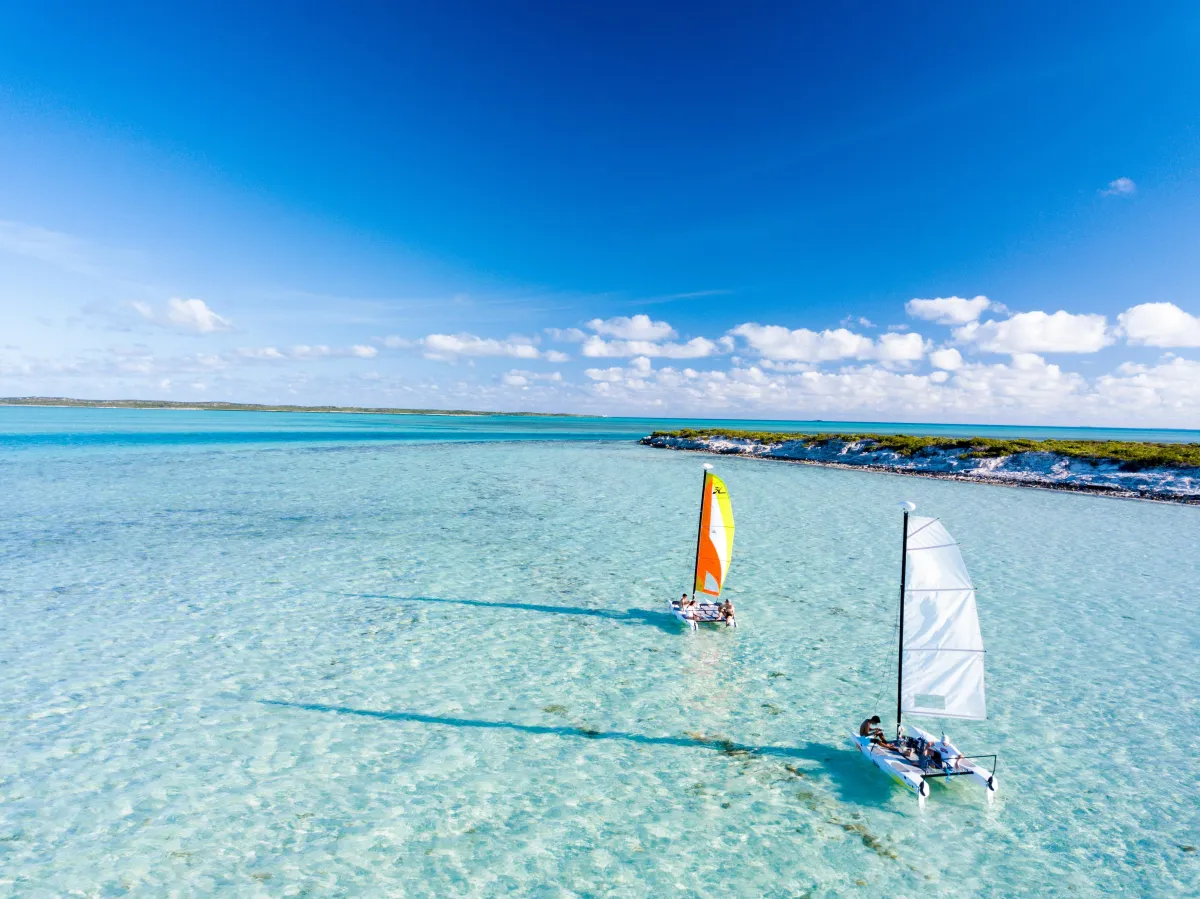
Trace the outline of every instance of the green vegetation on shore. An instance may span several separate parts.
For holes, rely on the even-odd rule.
[[[1167,443],[1049,439],[1041,440],[976,437],[964,438],[877,434],[788,433],[719,429],[689,429],[670,431],[656,431],[649,436],[697,440],[720,437],[753,441],[767,446],[796,441],[812,447],[835,441],[844,442],[872,441],[878,448],[892,450],[907,458],[928,450],[966,450],[964,456],[974,458],[1000,457],[1029,452],[1043,452],[1095,462],[1104,461],[1119,463],[1129,471],[1158,467],[1200,468],[1200,443]]]
[[[490,412],[457,410],[324,406],[279,405],[250,404],[226,402],[189,402],[146,400],[89,400],[55,397],[0,397],[0,406],[40,406],[139,409],[164,409],[214,411],[359,413],[364,414],[409,414],[471,416],[504,415],[540,417],[549,416],[560,417],[566,414],[525,412]]]

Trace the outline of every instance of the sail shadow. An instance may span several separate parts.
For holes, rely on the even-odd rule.
[[[466,599],[457,599],[417,596],[394,596],[378,594],[342,593],[338,595],[372,599],[392,600],[399,602],[415,602],[449,604],[471,607],[501,609],[582,616],[609,620],[619,623],[648,625],[673,634],[681,632],[675,619],[665,612],[660,613],[634,608],[623,611],[578,607]]]
[[[805,754],[789,747],[775,746],[756,747],[724,739],[699,736],[653,736],[621,731],[603,731],[585,727],[565,725],[529,725],[512,722],[434,715],[392,710],[373,710],[314,703],[302,703],[277,700],[256,700],[265,705],[361,717],[385,721],[426,724],[464,728],[507,730],[532,735],[549,735],[596,740],[616,740],[646,745],[709,749],[729,755],[756,755],[805,758]]]
[[[726,739],[699,735],[655,736],[622,731],[605,731],[572,725],[529,725],[512,722],[426,714],[394,710],[373,710],[317,703],[307,703],[265,699],[256,701],[264,705],[365,718],[382,721],[489,730],[504,730],[531,735],[544,735],[591,740],[628,742],[638,745],[701,749],[712,751],[734,758],[758,757],[811,763],[802,768],[792,765],[784,765],[794,776],[803,777],[818,773],[824,775],[833,786],[840,801],[861,805],[882,806],[890,795],[885,785],[873,784],[868,772],[863,771],[857,754],[829,744],[810,742],[795,746],[764,745],[754,746]]]

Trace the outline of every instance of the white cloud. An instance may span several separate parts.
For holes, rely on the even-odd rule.
[[[567,342],[581,342],[587,339],[589,335],[580,329],[572,327],[567,329],[547,328],[545,330],[547,334],[551,335],[554,339]]]
[[[954,371],[960,369],[963,365],[963,360],[959,350],[952,348],[944,348],[931,352],[929,355],[930,362],[935,368],[947,371]]]
[[[611,408],[665,407],[681,410],[728,409],[731,416],[772,415],[802,418],[853,411],[892,417],[942,415],[962,419],[1001,419],[1029,421],[1031,416],[1061,420],[1065,413],[1076,415],[1095,399],[1085,379],[1033,354],[1018,354],[1009,363],[963,365],[959,372],[937,371],[925,375],[903,372],[873,363],[828,371],[812,370],[795,373],[772,373],[759,366],[737,367],[724,372],[666,368],[638,373],[618,367],[588,370],[593,394]]]
[[[818,366],[814,363],[800,362],[781,362],[769,359],[760,359],[757,364],[762,368],[770,371],[783,372],[800,372],[816,370]],[[730,360],[737,367],[742,367],[744,364],[740,357]]]
[[[536,359],[541,357],[541,353],[530,338],[516,336],[503,340],[484,338],[465,333],[458,334],[432,334],[422,339],[420,343],[423,347],[426,358],[444,361],[452,361],[461,356],[488,357],[504,357],[526,359]]]
[[[676,331],[666,321],[652,321],[648,315],[638,314],[631,317],[616,317],[605,320],[597,318],[587,322],[588,327],[600,335],[625,340],[659,341],[677,337]]]
[[[1177,358],[1151,366],[1127,363],[1119,366],[1115,373],[1097,378],[1096,393],[1110,407],[1129,410],[1136,416],[1129,423],[1145,421],[1145,416],[1151,415],[1164,420],[1176,420],[1194,425],[1200,412],[1200,362]]]
[[[1119,330],[1130,343],[1158,347],[1200,347],[1200,318],[1169,302],[1139,304],[1118,315]]]
[[[923,358],[925,350],[925,343],[921,335],[914,333],[901,334],[897,333],[889,333],[881,336],[875,346],[874,357],[884,362],[914,362]]]
[[[332,351],[330,347],[323,345],[310,346],[308,345],[299,345],[292,347],[288,355],[294,359],[312,359],[329,357]]]
[[[624,379],[624,372],[622,368],[618,366],[605,369],[591,368],[585,370],[584,374],[593,381],[608,382],[618,382]]]
[[[585,370],[584,374],[593,381],[603,384],[614,384],[623,382],[626,386],[636,389],[643,389],[646,385],[642,382],[654,375],[672,371],[671,369],[663,369],[658,372],[654,372],[652,360],[645,356],[639,356],[630,360],[628,367],[624,368],[617,366],[604,369],[592,368]]]
[[[687,358],[701,358],[717,354],[722,349],[718,343],[700,336],[684,343],[660,343],[644,340],[613,340],[607,341],[598,336],[591,336],[583,344],[580,351],[584,357],[595,358],[639,356],[682,359]]]
[[[907,302],[905,308],[910,316],[945,325],[963,325],[977,320],[993,303],[985,296],[980,295],[970,299],[963,298],[956,296],[927,299],[913,299]]]
[[[857,316],[849,315],[841,320],[840,325],[843,327],[848,327],[856,325],[865,328],[874,328],[878,326],[875,323],[863,316]]]
[[[282,350],[274,346],[260,347],[239,347],[236,354],[245,359],[268,361],[298,361],[337,358],[351,358],[370,359],[375,357],[378,351],[375,347],[359,345],[343,348],[330,347],[325,345],[298,345]]]
[[[513,369],[501,375],[501,383],[507,386],[520,387],[526,387],[537,381],[554,382],[562,382],[562,376],[560,372],[544,373]]]
[[[982,323],[973,322],[955,330],[953,336],[960,341],[975,344],[984,351],[998,353],[1093,353],[1114,342],[1104,315],[1088,314],[1075,315],[1061,310],[1052,314],[1039,311],[1016,314],[1009,319]]]
[[[1066,399],[1085,392],[1087,383],[1080,374],[1064,371],[1057,364],[1050,364],[1034,353],[1015,353],[1009,363],[966,365],[955,373],[951,383],[963,397],[979,399],[980,405],[1008,409],[1027,409],[1033,412],[1059,410],[1065,408]]]
[[[167,319],[181,329],[203,334],[229,330],[232,326],[230,322],[208,307],[204,301],[196,298],[189,299],[171,298],[167,305]]]
[[[791,330],[783,326],[746,323],[732,329],[729,333],[744,338],[751,348],[767,359],[780,361],[822,362],[846,358],[869,358],[874,347],[871,339],[842,328],[817,332],[806,329]]]
[[[170,380],[172,393],[186,399],[190,390],[207,390],[206,398],[272,402],[292,394],[296,401],[513,410],[514,396],[526,407],[550,411],[589,411],[620,415],[652,410],[660,414],[803,419],[860,417],[870,420],[992,422],[1189,427],[1200,419],[1200,362],[1173,357],[1152,365],[1127,363],[1099,377],[1086,378],[1028,352],[994,364],[970,362],[921,374],[872,361],[823,370],[770,370],[766,362],[705,371],[636,357],[621,365],[588,369],[576,384],[556,372],[544,373],[515,368],[500,376],[418,381],[378,375],[370,362],[347,374],[341,367],[288,363],[297,348],[257,347],[219,357],[202,354],[158,358],[148,346],[136,345],[52,360],[31,359],[14,349],[0,350],[0,375],[18,394],[153,396],[163,380]],[[352,358],[353,347],[327,352],[308,347],[304,358]],[[948,365],[950,347],[930,353],[931,363]],[[792,369],[805,363],[779,363]]]
[[[274,360],[284,360],[288,357],[275,347],[240,347],[237,352],[240,356],[251,359]]]
[[[147,303],[135,301],[130,304],[146,320],[158,325],[186,333],[207,334],[231,330],[232,323],[211,309],[203,300],[195,298],[188,299],[170,298],[164,310],[157,310]]]
[[[781,326],[746,323],[733,328],[729,333],[744,339],[751,348],[764,358],[773,362],[817,363],[845,359],[877,359],[887,362],[909,362],[919,360],[924,355],[924,339],[917,333],[890,333],[882,335],[878,341],[842,328],[817,332],[807,329],[790,330]]]
[[[537,338],[514,335],[504,339],[487,338],[468,333],[446,334],[438,333],[415,339],[393,336],[374,339],[386,347],[393,349],[421,349],[425,358],[447,362],[454,362],[463,357],[496,357],[529,360],[542,359],[555,363],[568,362],[571,357],[566,353],[556,350],[539,350]]]
[[[1101,195],[1106,196],[1130,196],[1136,193],[1137,187],[1135,183],[1130,179],[1126,177],[1121,177],[1110,182],[1106,188],[1100,190]]]

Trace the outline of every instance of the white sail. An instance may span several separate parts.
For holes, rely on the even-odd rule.
[[[975,592],[957,544],[936,518],[908,516],[907,560],[903,625],[901,707],[904,714],[952,718],[986,719],[984,680],[984,650],[976,609]]]

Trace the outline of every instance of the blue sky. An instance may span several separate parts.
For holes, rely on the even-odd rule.
[[[203,6],[49,3],[6,9],[0,43],[0,393],[729,416],[1200,426],[1200,7],[1187,3],[1052,5],[895,4],[873,8],[791,4],[726,5],[400,4]]]

